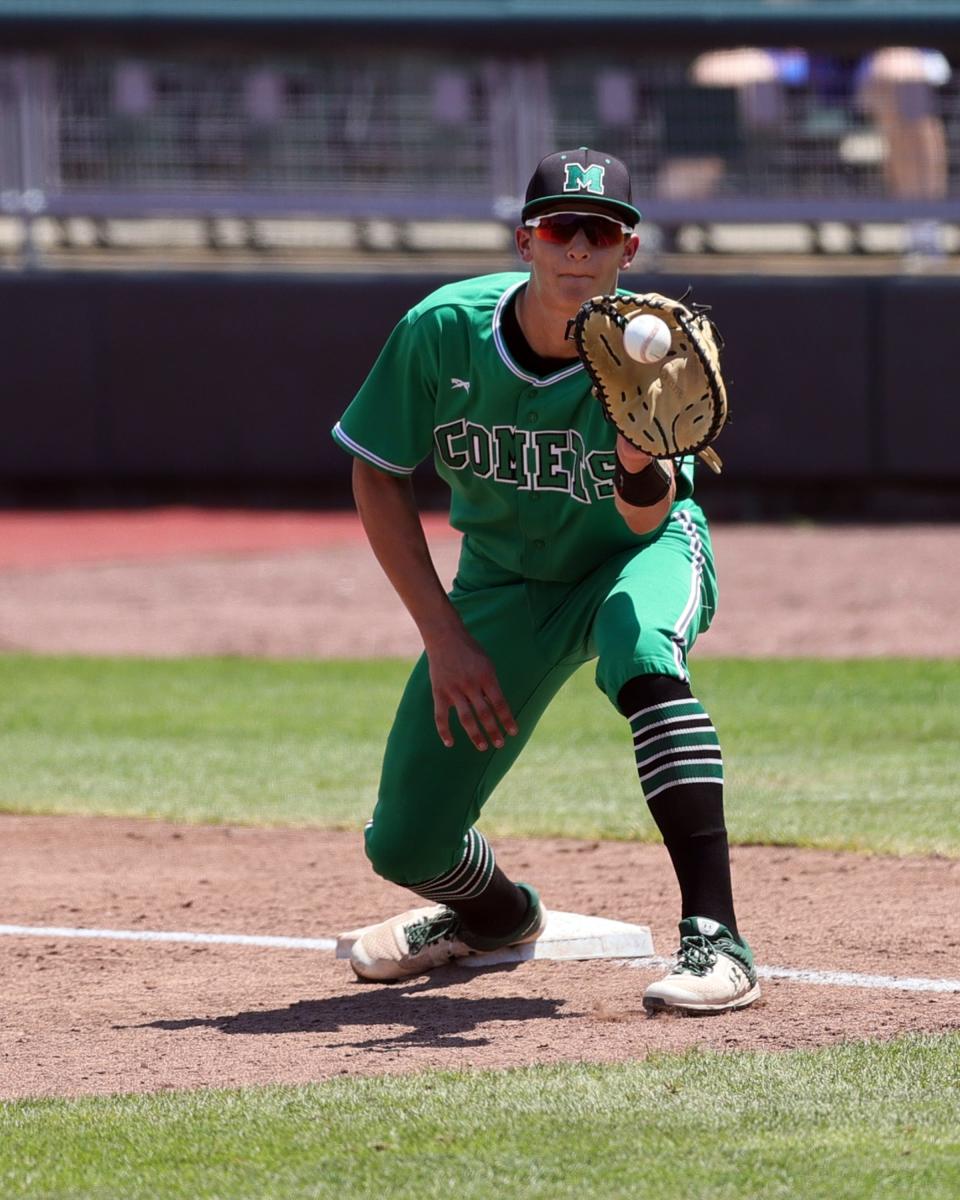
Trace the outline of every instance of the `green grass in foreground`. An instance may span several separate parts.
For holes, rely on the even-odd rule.
[[[446,1073],[336,1081],[304,1088],[272,1088],[62,1101],[27,1101],[0,1106],[0,1192],[6,1199],[241,1200],[379,1196],[468,1200],[498,1196],[555,1200],[656,1195],[657,1200],[716,1198],[887,1200],[953,1200],[960,1192],[960,1036],[799,1052],[726,1055],[696,1051],[613,1067],[576,1065],[492,1073]]]
[[[275,662],[243,659],[168,661],[0,656],[0,807],[13,811],[131,814],[184,820],[360,826],[373,806],[384,739],[409,666],[399,661]],[[719,727],[726,759],[728,823],[734,840],[960,856],[960,828],[955,809],[956,748],[960,738],[960,661],[759,661],[705,660],[696,665],[695,687]],[[518,763],[486,808],[482,826],[491,833],[650,839],[656,835],[639,793],[625,724],[602,697],[586,668],[562,691]]]

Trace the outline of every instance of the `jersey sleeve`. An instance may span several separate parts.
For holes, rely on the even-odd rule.
[[[331,432],[334,439],[343,449],[383,471],[396,476],[408,476],[432,451],[437,373],[437,343],[438,321],[434,312],[417,316],[411,311],[400,321],[387,341],[363,385]]]

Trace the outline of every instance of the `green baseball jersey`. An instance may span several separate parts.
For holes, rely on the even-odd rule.
[[[443,286],[410,310],[393,331],[361,389],[334,428],[333,437],[346,451],[395,476],[408,476],[432,451],[437,471],[451,489],[450,524],[463,533],[470,550],[509,572],[531,579],[565,582],[576,581],[609,557],[658,536],[633,534],[616,510],[613,500],[615,432],[591,393],[589,377],[578,359],[540,378],[514,362],[503,338],[502,317],[505,302],[529,279],[527,273],[501,273]],[[692,506],[693,458],[680,462],[677,505]]]

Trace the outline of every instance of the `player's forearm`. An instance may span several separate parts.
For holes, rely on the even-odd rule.
[[[462,630],[462,623],[446,594],[435,568],[424,533],[410,480],[393,477],[356,459],[353,470],[353,491],[358,512],[371,547],[384,572],[416,624],[426,645],[453,630]]]
[[[629,528],[635,533],[642,534],[652,532],[665,520],[676,497],[676,484],[672,462],[660,461],[660,467],[670,475],[669,488],[663,496],[652,503],[631,503],[615,489],[614,500],[617,510]],[[650,456],[633,447],[620,436],[618,440],[617,453],[625,471],[637,476],[654,461]]]

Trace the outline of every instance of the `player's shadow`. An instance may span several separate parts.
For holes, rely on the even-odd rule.
[[[538,1019],[563,1019],[563,999],[511,997],[476,998],[429,994],[434,990],[429,981],[414,985],[377,987],[316,1000],[302,1000],[281,1009],[244,1011],[212,1017],[194,1017],[176,1020],[158,1020],[127,1028],[151,1028],[175,1032],[195,1028],[211,1028],[227,1034],[341,1033],[355,1027],[368,1033],[377,1026],[390,1026],[390,1032],[346,1042],[337,1041],[337,1046],[372,1050],[411,1047],[452,1048],[487,1045],[492,1039],[486,1036],[466,1036],[487,1024]]]

